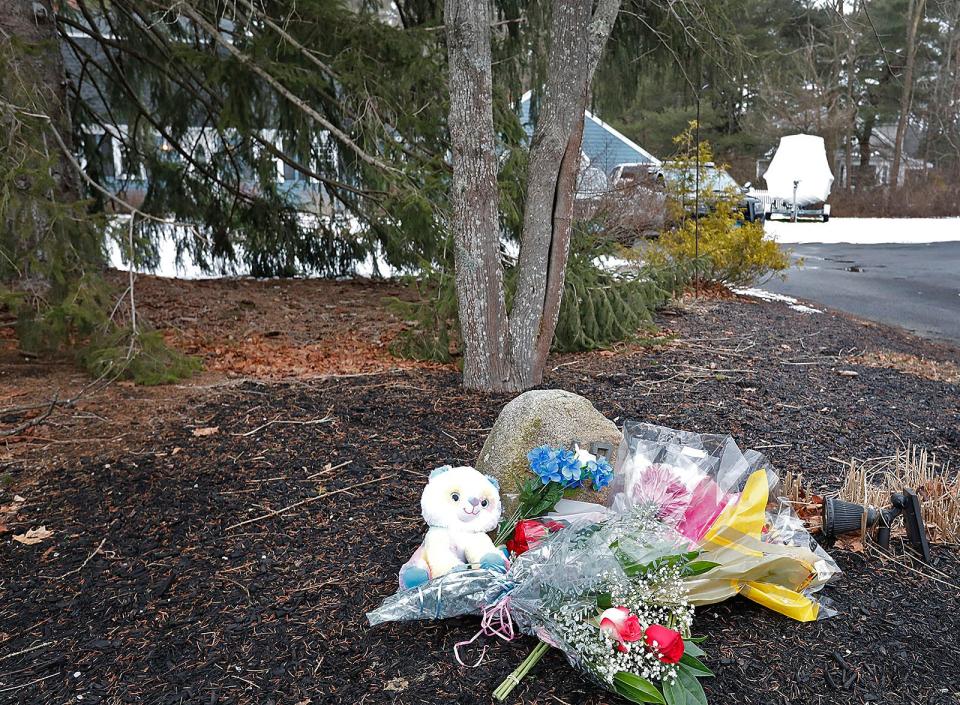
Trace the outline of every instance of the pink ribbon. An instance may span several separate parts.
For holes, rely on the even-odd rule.
[[[460,665],[471,668],[475,668],[481,664],[486,654],[487,647],[485,644],[477,662],[473,666],[463,662],[459,654],[459,648],[474,643],[480,636],[495,637],[508,642],[515,638],[514,626],[509,611],[509,595],[493,605],[483,608],[480,630],[469,640],[458,642],[454,647],[455,658]]]

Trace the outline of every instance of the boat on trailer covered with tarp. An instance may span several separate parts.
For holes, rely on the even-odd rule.
[[[826,202],[829,197],[834,178],[828,162],[823,138],[815,135],[797,134],[782,137],[773,159],[763,175],[768,187],[764,195],[766,219],[776,216],[784,216],[792,220],[805,219],[817,219],[825,222],[829,219],[830,207]]]

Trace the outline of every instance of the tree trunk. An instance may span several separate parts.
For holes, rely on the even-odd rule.
[[[910,0],[910,11],[908,15],[908,27],[906,51],[906,60],[902,82],[900,102],[900,110],[895,140],[893,159],[890,178],[891,187],[896,188],[899,181],[899,174],[902,157],[903,146],[911,100],[914,68],[917,48],[917,43],[916,39],[920,22],[924,16],[926,0]]]
[[[66,92],[67,84],[54,14],[50,0],[35,2],[27,0],[0,0],[0,55],[5,75],[0,78],[0,98],[29,112],[46,115],[69,147],[71,143],[71,126],[67,108]],[[45,135],[49,153],[59,154],[52,171],[58,190],[53,194],[59,202],[76,201],[79,196],[78,176],[67,158],[50,135]],[[29,118],[13,115],[13,119],[20,121]],[[39,46],[45,47],[44,51],[28,50]]]
[[[619,10],[620,0],[600,0],[592,15],[590,0],[555,4],[552,18],[550,58],[544,99],[531,147],[528,169],[528,188],[519,263],[518,285],[510,321],[515,388],[524,389],[540,384],[559,316],[572,230],[577,175],[579,171],[585,109],[588,105],[591,81]]]
[[[490,31],[492,5],[486,0],[445,0],[445,13],[450,75],[450,102],[449,123],[453,166],[451,203],[455,250],[455,271],[464,360],[463,378],[466,388],[504,390],[511,388],[508,329],[503,270],[500,262],[496,149],[492,107],[492,77]]]
[[[874,185],[873,180],[873,176],[870,172],[871,162],[871,144],[872,134],[876,118],[871,105],[871,111],[864,119],[862,130],[857,135],[859,146],[859,150],[860,156],[858,168],[857,185],[858,190],[866,189]]]
[[[486,0],[445,0],[451,91],[450,129],[453,154],[452,223],[456,245],[456,274],[461,327],[464,343],[464,384],[469,388],[517,391],[540,384],[559,314],[570,241],[584,117],[592,77],[619,10],[620,0],[600,0],[592,13],[592,0],[555,1],[552,10],[549,65],[543,100],[530,151],[526,205],[513,310],[507,316],[499,254],[498,201],[492,107],[490,40],[491,7]]]
[[[0,136],[0,170],[17,170],[18,176],[0,201],[0,248],[8,255],[0,260],[0,279],[33,289],[46,284],[57,284],[62,277],[51,276],[49,245],[63,204],[75,203],[79,197],[78,175],[49,128],[54,127],[69,147],[72,127],[66,109],[66,83],[55,20],[50,1],[0,0]],[[79,243],[72,252],[82,251]]]
[[[583,48],[587,43],[591,9],[591,0],[570,0],[553,4],[550,56],[543,101],[531,145],[528,166],[527,190],[517,286],[510,318],[510,329],[516,384],[520,389],[536,385],[542,377],[543,355],[541,338],[548,334],[551,339],[555,327],[545,315],[546,309],[554,307],[546,294],[551,291],[551,299],[559,299],[569,245],[575,181],[579,163],[583,118],[588,84],[587,68],[584,64]]]
[[[846,101],[849,114],[845,120],[844,141],[844,177],[843,188],[849,192],[852,187],[852,144],[857,117],[859,111],[856,103],[854,86],[856,80],[857,34],[848,29],[848,25],[844,21],[845,38],[847,43],[846,66]],[[859,18],[859,12],[858,0],[853,1],[849,17],[855,20]],[[844,2],[839,2],[839,10],[843,17]]]

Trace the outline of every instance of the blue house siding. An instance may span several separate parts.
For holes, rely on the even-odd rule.
[[[582,147],[582,152],[590,159],[590,166],[600,170],[608,179],[615,167],[622,164],[649,164],[658,167],[662,162],[624,135],[605,123],[589,111],[585,111],[584,131]],[[531,95],[528,91],[521,99],[520,118],[528,137],[532,137],[534,126],[530,113],[530,101]]]

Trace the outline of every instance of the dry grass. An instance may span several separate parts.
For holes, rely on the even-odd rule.
[[[895,188],[880,186],[853,191],[838,189],[831,196],[830,202],[833,217],[947,217],[960,215],[960,192],[957,188],[957,177],[955,173],[940,172],[922,176],[912,176],[907,183]]]
[[[928,359],[914,355],[890,351],[866,352],[849,361],[867,366],[888,368],[932,380],[956,384],[960,384],[960,366],[951,362]]]
[[[793,509],[802,520],[810,532],[815,534],[821,531],[822,525],[823,498],[809,489],[806,485],[802,474],[797,474],[787,471],[782,480],[778,495],[782,498],[789,501]]]
[[[954,473],[949,466],[938,463],[936,456],[914,446],[909,446],[892,456],[865,460],[852,459],[849,463],[846,481],[839,494],[841,499],[883,508],[889,505],[891,492],[900,492],[905,487],[915,488],[921,500],[924,521],[927,525],[929,538],[932,542],[947,543],[960,543],[960,471]]]

